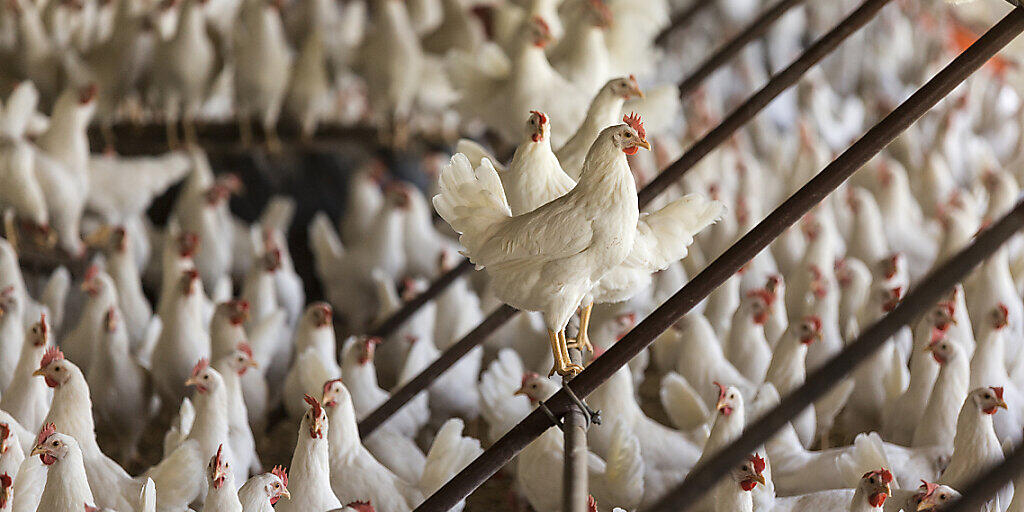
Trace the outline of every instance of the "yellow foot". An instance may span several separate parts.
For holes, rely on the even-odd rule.
[[[573,363],[569,363],[561,368],[553,368],[553,371],[557,371],[560,376],[573,378],[584,370],[583,366]]]
[[[556,332],[548,330],[548,334],[554,360],[553,366],[548,375],[549,378],[557,371],[562,368],[564,368],[567,362],[563,358],[559,336]]]
[[[571,349],[577,349],[583,351],[587,351],[594,354],[594,348],[585,332],[580,334],[582,334],[581,338],[572,338],[567,341],[567,347]]]

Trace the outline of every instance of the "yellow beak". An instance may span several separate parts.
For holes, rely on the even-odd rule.
[[[934,509],[934,505],[933,504],[922,501],[923,502],[919,503],[916,509],[918,512],[929,511]]]
[[[281,491],[280,496],[290,499],[291,497],[290,491],[286,488],[285,488]]]
[[[30,454],[30,456],[35,456],[47,453],[46,447],[37,445],[32,450]]]
[[[648,150],[651,150],[652,146],[647,140],[642,139],[637,145],[637,146],[642,147]]]
[[[759,474],[760,475],[756,475],[754,479],[759,483],[764,486],[766,486],[766,480],[764,476]]]
[[[199,382],[195,379],[191,377],[185,381],[185,386],[198,386]]]
[[[1004,400],[1000,400],[998,404],[997,403],[997,407],[1000,407],[1006,410],[1008,410],[1008,406],[1006,402]]]
[[[32,376],[45,376],[45,372],[44,369],[40,368],[33,371]]]
[[[246,366],[251,368],[258,369],[260,365],[259,364],[258,362],[252,359],[250,359],[246,362]]]

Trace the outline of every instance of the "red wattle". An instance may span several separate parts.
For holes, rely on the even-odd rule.
[[[269,499],[269,501],[271,505],[275,505],[280,499],[280,496],[277,496]]]
[[[54,464],[57,460],[55,457],[49,454],[43,453],[45,454],[40,454],[40,458],[43,464],[48,466]]]
[[[539,134],[532,134],[531,137],[532,141],[535,142],[539,142],[541,137],[541,135]]]
[[[869,499],[869,504],[873,507],[882,507],[887,498],[887,493],[883,492],[878,492],[870,495],[868,501]]]
[[[59,383],[55,380],[48,376],[44,376],[44,380],[47,386],[51,388],[55,388],[57,387]]]
[[[731,414],[733,409],[729,406],[725,406],[719,409],[722,415],[723,415],[727,416]]]
[[[623,149],[624,153],[631,156],[636,154],[638,152],[639,148],[638,146],[632,146]]]
[[[741,482],[741,488],[745,491],[750,491],[756,487],[757,482],[754,480],[745,480]]]
[[[997,412],[998,408],[999,407],[992,407],[984,409],[983,410],[984,413],[989,415],[993,415]]]

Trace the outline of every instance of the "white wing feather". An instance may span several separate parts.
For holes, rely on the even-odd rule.
[[[693,236],[719,219],[725,210],[723,202],[709,200],[698,194],[689,194],[670,203],[658,211],[641,215],[637,227],[637,234],[632,251],[622,265],[629,267],[641,268],[651,272],[662,270],[672,263],[686,257],[687,248],[693,241]]]

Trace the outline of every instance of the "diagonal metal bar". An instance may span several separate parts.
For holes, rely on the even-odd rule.
[[[680,95],[685,98],[695,90],[713,73],[734,57],[749,43],[764,36],[771,27],[773,23],[781,17],[792,8],[803,3],[806,0],[780,0],[756,18],[741,32],[720,47],[680,83],[679,87]]]
[[[839,354],[807,378],[805,384],[783,399],[780,404],[761,419],[748,426],[741,438],[689,475],[681,485],[644,512],[682,512],[689,509],[709,487],[714,485],[734,466],[764,443],[776,432],[792,420],[810,404],[824,395],[871,355],[902,327],[910,323],[944,296],[951,288],[1024,226],[1024,203],[1018,203],[1014,209],[953,258],[928,274],[918,287],[911,291],[895,309],[865,331]]]
[[[679,29],[683,28],[691,22],[699,14],[706,8],[713,6],[715,2],[714,0],[694,0],[689,6],[671,17],[669,25],[662,30],[655,38],[655,44],[661,46],[665,44],[672,33]]]
[[[1024,10],[1016,9],[863,136],[804,186],[614,345],[568,384],[577,396],[585,397],[654,341],[657,337],[742,267],[779,235],[833,191],[915,121],[982,65],[1024,29]],[[438,512],[450,509],[513,458],[526,446],[553,424],[543,412],[535,410],[417,508],[416,512]],[[695,482],[712,483],[727,469],[726,462],[733,464],[774,433],[776,429],[747,430],[740,442],[746,440],[750,447],[740,446],[735,450],[727,449],[705,466],[689,475],[682,489],[684,495],[695,497],[701,492]],[[563,414],[571,403],[566,390],[562,389],[545,403],[557,415]],[[802,390],[809,394],[824,393],[828,388],[812,389],[810,383],[818,383],[820,372],[812,375]],[[814,400],[804,396],[799,403],[791,397],[783,401],[798,412]],[[769,415],[760,421],[778,421],[784,414]],[[981,237],[993,236],[994,228]],[[926,282],[920,289],[925,290],[930,284]],[[664,507],[653,510],[670,510]]]
[[[432,282],[428,288],[410,300],[403,303],[401,307],[380,323],[373,327],[368,334],[372,336],[384,337],[392,333],[406,321],[421,307],[434,299],[457,279],[474,268],[473,264],[467,259],[463,259],[461,263]]]
[[[892,0],[865,0],[858,8],[809,48],[787,68],[776,75],[760,90],[735,110],[650,183],[639,192],[639,206],[643,208],[669,185],[682,177],[708,154],[765,107],[784,90],[796,83],[800,76],[827,55],[858,28],[867,23],[879,9]],[[464,344],[465,338],[444,352],[438,360],[424,371],[430,371],[433,377],[429,379],[421,379],[421,374],[395,391],[389,399],[360,423],[360,432],[364,437],[375,430],[380,424],[422,390],[475,345]],[[482,343],[492,331],[481,332],[479,327],[468,336],[474,336],[474,343]],[[473,265],[466,260],[451,272],[468,272]],[[406,318],[416,310],[410,302],[397,313],[406,312]],[[420,296],[433,292],[438,294],[443,288],[436,283]],[[447,275],[441,278],[454,280],[459,275],[451,276]],[[503,312],[512,315],[512,307]],[[383,336],[380,331],[375,329],[376,335]],[[428,298],[416,303],[422,305]],[[500,327],[501,322],[493,327]]]

